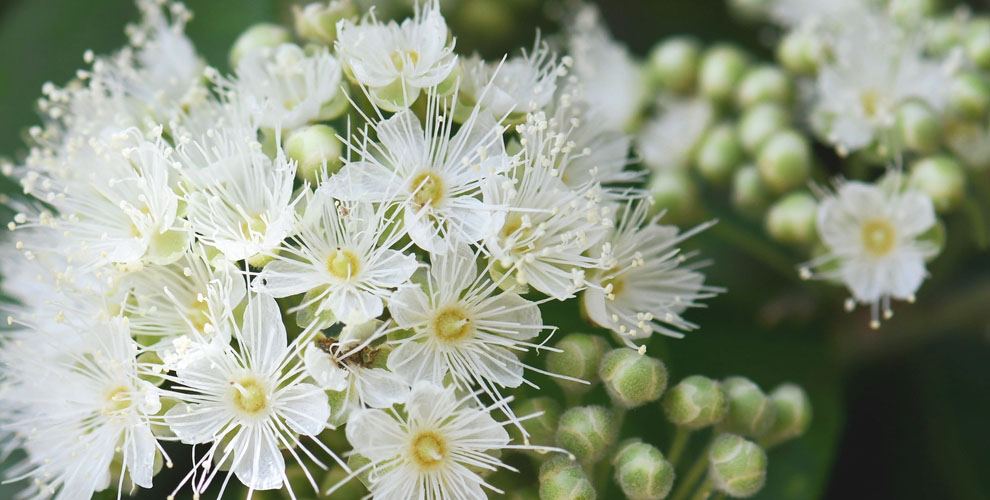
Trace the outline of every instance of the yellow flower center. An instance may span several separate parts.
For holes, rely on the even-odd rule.
[[[263,234],[267,228],[267,223],[262,219],[260,215],[255,215],[246,220],[242,221],[240,229],[243,236],[247,239],[252,239],[252,233],[259,234]]]
[[[469,337],[474,332],[474,328],[466,312],[459,307],[453,306],[444,309],[437,313],[433,321],[433,328],[436,338],[442,341],[450,343],[456,342]]]
[[[255,414],[260,412],[266,408],[268,404],[267,392],[258,380],[252,377],[248,377],[238,382],[230,382],[234,389],[233,397],[233,401],[236,407],[246,413],[251,414]]]
[[[867,117],[872,118],[876,116],[879,110],[880,102],[880,96],[879,92],[870,90],[863,92],[860,96],[860,103]]]
[[[106,415],[119,412],[128,408],[131,406],[131,401],[128,388],[124,386],[118,386],[108,392],[104,406],[103,413]]]
[[[621,294],[625,287],[625,281],[623,277],[619,275],[619,268],[613,268],[606,271],[605,276],[612,276],[611,278],[607,279],[602,282],[602,287],[607,290],[609,294],[616,295]],[[612,288],[609,290],[609,285]]]
[[[862,226],[862,237],[863,245],[867,253],[876,257],[880,257],[888,254],[894,249],[896,241],[894,228],[887,220],[875,219],[867,222]]]
[[[412,457],[419,466],[425,468],[431,468],[436,466],[443,461],[447,452],[447,448],[445,440],[441,437],[433,432],[426,431],[418,434],[412,441]]]
[[[409,189],[413,194],[412,198],[414,203],[419,207],[430,206],[434,206],[444,197],[444,187],[443,182],[440,177],[430,172],[425,172],[415,176],[410,184]]]
[[[411,50],[396,50],[391,55],[391,60],[396,70],[402,72],[408,62],[411,66],[415,66],[418,62],[419,55],[417,51]]]
[[[201,301],[197,300],[194,300],[188,309],[187,318],[193,327],[199,332],[203,332],[207,324],[210,324],[209,315],[209,306],[206,300]]]
[[[352,252],[348,250],[338,250],[327,259],[326,265],[328,272],[336,278],[343,280],[353,277],[358,273],[360,262],[357,256]]]

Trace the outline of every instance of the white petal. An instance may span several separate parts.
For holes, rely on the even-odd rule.
[[[235,453],[233,470],[236,476],[244,485],[257,490],[263,490],[278,489],[282,487],[285,470],[285,463],[274,437],[268,429],[258,425],[242,429],[230,444],[237,452]]]
[[[131,428],[129,438],[125,441],[127,462],[126,467],[134,483],[144,488],[151,488],[154,471],[154,463],[157,450],[156,445],[156,440],[148,425],[136,425]]]
[[[314,385],[302,383],[294,385],[276,393],[278,411],[284,418],[287,425],[294,431],[303,435],[314,436],[324,430],[331,413],[327,395],[322,389]]]
[[[244,313],[244,323],[238,340],[242,343],[241,348],[248,358],[249,367],[257,373],[270,374],[276,370],[284,357],[287,350],[287,339],[286,332],[278,305],[272,296],[265,294],[256,294],[250,298]]]
[[[260,274],[252,282],[252,286],[255,290],[264,292],[274,297],[285,297],[305,292],[317,287],[323,283],[321,277],[312,264],[300,261],[279,259],[268,263]]]
[[[345,429],[347,440],[354,448],[355,452],[364,456],[373,461],[382,461],[399,454],[403,442],[398,437],[402,435],[398,423],[384,411],[374,409],[354,410],[349,417]]]
[[[174,434],[185,444],[198,444],[210,442],[217,438],[226,425],[232,420],[232,414],[220,407],[211,407],[200,405],[180,404],[169,410],[164,417],[165,423]]]
[[[437,349],[422,342],[407,339],[394,350],[390,354],[387,361],[387,367],[394,373],[407,380],[421,380],[441,384],[444,376],[447,371],[447,366]]]

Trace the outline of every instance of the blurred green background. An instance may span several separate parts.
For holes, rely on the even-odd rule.
[[[709,308],[688,313],[702,328],[681,341],[654,340],[649,351],[667,361],[673,381],[695,373],[716,377],[738,374],[750,377],[768,391],[785,380],[802,384],[812,397],[816,417],[807,436],[771,450],[768,483],[757,499],[812,499],[817,498],[990,499],[990,310],[990,257],[950,238],[949,249],[931,266],[932,280],[923,286],[916,305],[896,304],[897,316],[879,331],[870,331],[862,313],[846,314],[841,309],[842,292],[834,287],[799,282],[791,268],[804,258],[765,240],[759,227],[735,216],[724,204],[724,194],[710,193],[708,211],[722,222],[694,243],[715,263],[707,270],[711,283],[729,288],[729,292],[711,301]],[[43,82],[65,83],[81,65],[84,49],[105,54],[124,43],[123,26],[136,18],[136,9],[126,0],[8,0],[0,4],[0,156],[16,159],[23,151],[23,131],[37,121],[33,110]],[[641,56],[659,39],[676,34],[691,34],[705,41],[733,40],[763,59],[771,51],[759,41],[766,39],[768,27],[735,20],[722,0],[599,0],[614,35]],[[538,26],[547,34],[557,31],[553,18],[567,8],[564,3],[529,0],[452,0],[448,16],[462,52],[476,49],[491,57],[530,43]],[[188,0],[195,16],[187,31],[210,64],[226,69],[226,50],[242,29],[257,21],[289,21],[290,1]],[[655,424],[657,406],[632,411],[625,432],[644,435],[665,449],[667,436]],[[969,226],[947,220],[950,235]],[[0,498],[10,497],[10,486],[0,486]],[[383,12],[397,6],[391,2],[378,2]],[[563,323],[562,331],[583,327]],[[145,497],[162,499],[168,491]],[[538,380],[553,391],[553,382]]]

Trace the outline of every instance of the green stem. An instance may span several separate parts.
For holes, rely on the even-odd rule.
[[[703,481],[698,489],[692,497],[692,500],[707,500],[712,493],[713,485],[710,480],[705,479],[707,480]]]
[[[678,426],[675,432],[671,445],[667,454],[667,459],[675,468],[687,444],[692,431],[685,427]]]
[[[736,248],[742,250],[782,276],[792,281],[799,282],[799,276],[794,264],[794,258],[786,254],[764,239],[740,227],[729,220],[722,218],[708,230],[718,238],[726,241]]]
[[[611,445],[600,462],[586,469],[589,473],[594,472],[593,483],[597,492],[602,496],[605,494],[608,484],[609,473],[611,472],[612,458],[619,440],[617,438],[615,443]],[[626,408],[619,406],[612,408],[613,419],[613,423],[616,427],[617,437],[621,430],[627,412]]]
[[[680,482],[674,491],[671,500],[685,500],[693,489],[696,484],[703,476],[708,467],[708,454],[709,444],[702,452]]]

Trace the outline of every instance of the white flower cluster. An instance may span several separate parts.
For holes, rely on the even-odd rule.
[[[13,299],[0,349],[0,428],[26,456],[13,473],[29,482],[29,498],[85,499],[106,488],[150,488],[159,469],[175,465],[161,443],[175,441],[193,446],[193,464],[173,492],[188,488],[200,495],[220,476],[221,496],[232,476],[252,491],[289,487],[285,460],[345,469],[351,477],[362,476],[375,499],[478,499],[495,490],[478,471],[506,468],[497,451],[530,444],[511,442],[505,426],[522,426],[508,405],[512,389],[530,383],[523,353],[540,347],[556,328],[541,315],[542,303],[569,300],[631,347],[657,333],[675,337],[696,326],[681,315],[717,291],[677,247],[694,232],[658,224],[627,160],[630,140],[619,128],[630,120],[630,105],[602,106],[603,95],[622,93],[581,78],[595,66],[601,27],[574,25],[572,56],[560,56],[540,41],[531,52],[496,63],[458,56],[437,2],[425,3],[401,24],[366,17],[338,21],[334,46],[263,44],[241,53],[234,74],[225,77],[203,63],[182,31],[188,16],[182,5],[140,0],[143,21],[131,29],[131,46],[110,57],[85,56],[93,65],[65,88],[46,85],[40,105],[46,122],[30,131],[35,146],[23,163],[11,169],[26,193],[2,250],[3,292]],[[335,119],[345,154],[323,158],[316,184],[305,181],[285,143],[294,133]],[[320,434],[343,424],[351,449],[331,449]],[[308,482],[318,491],[318,481],[303,467]]]

